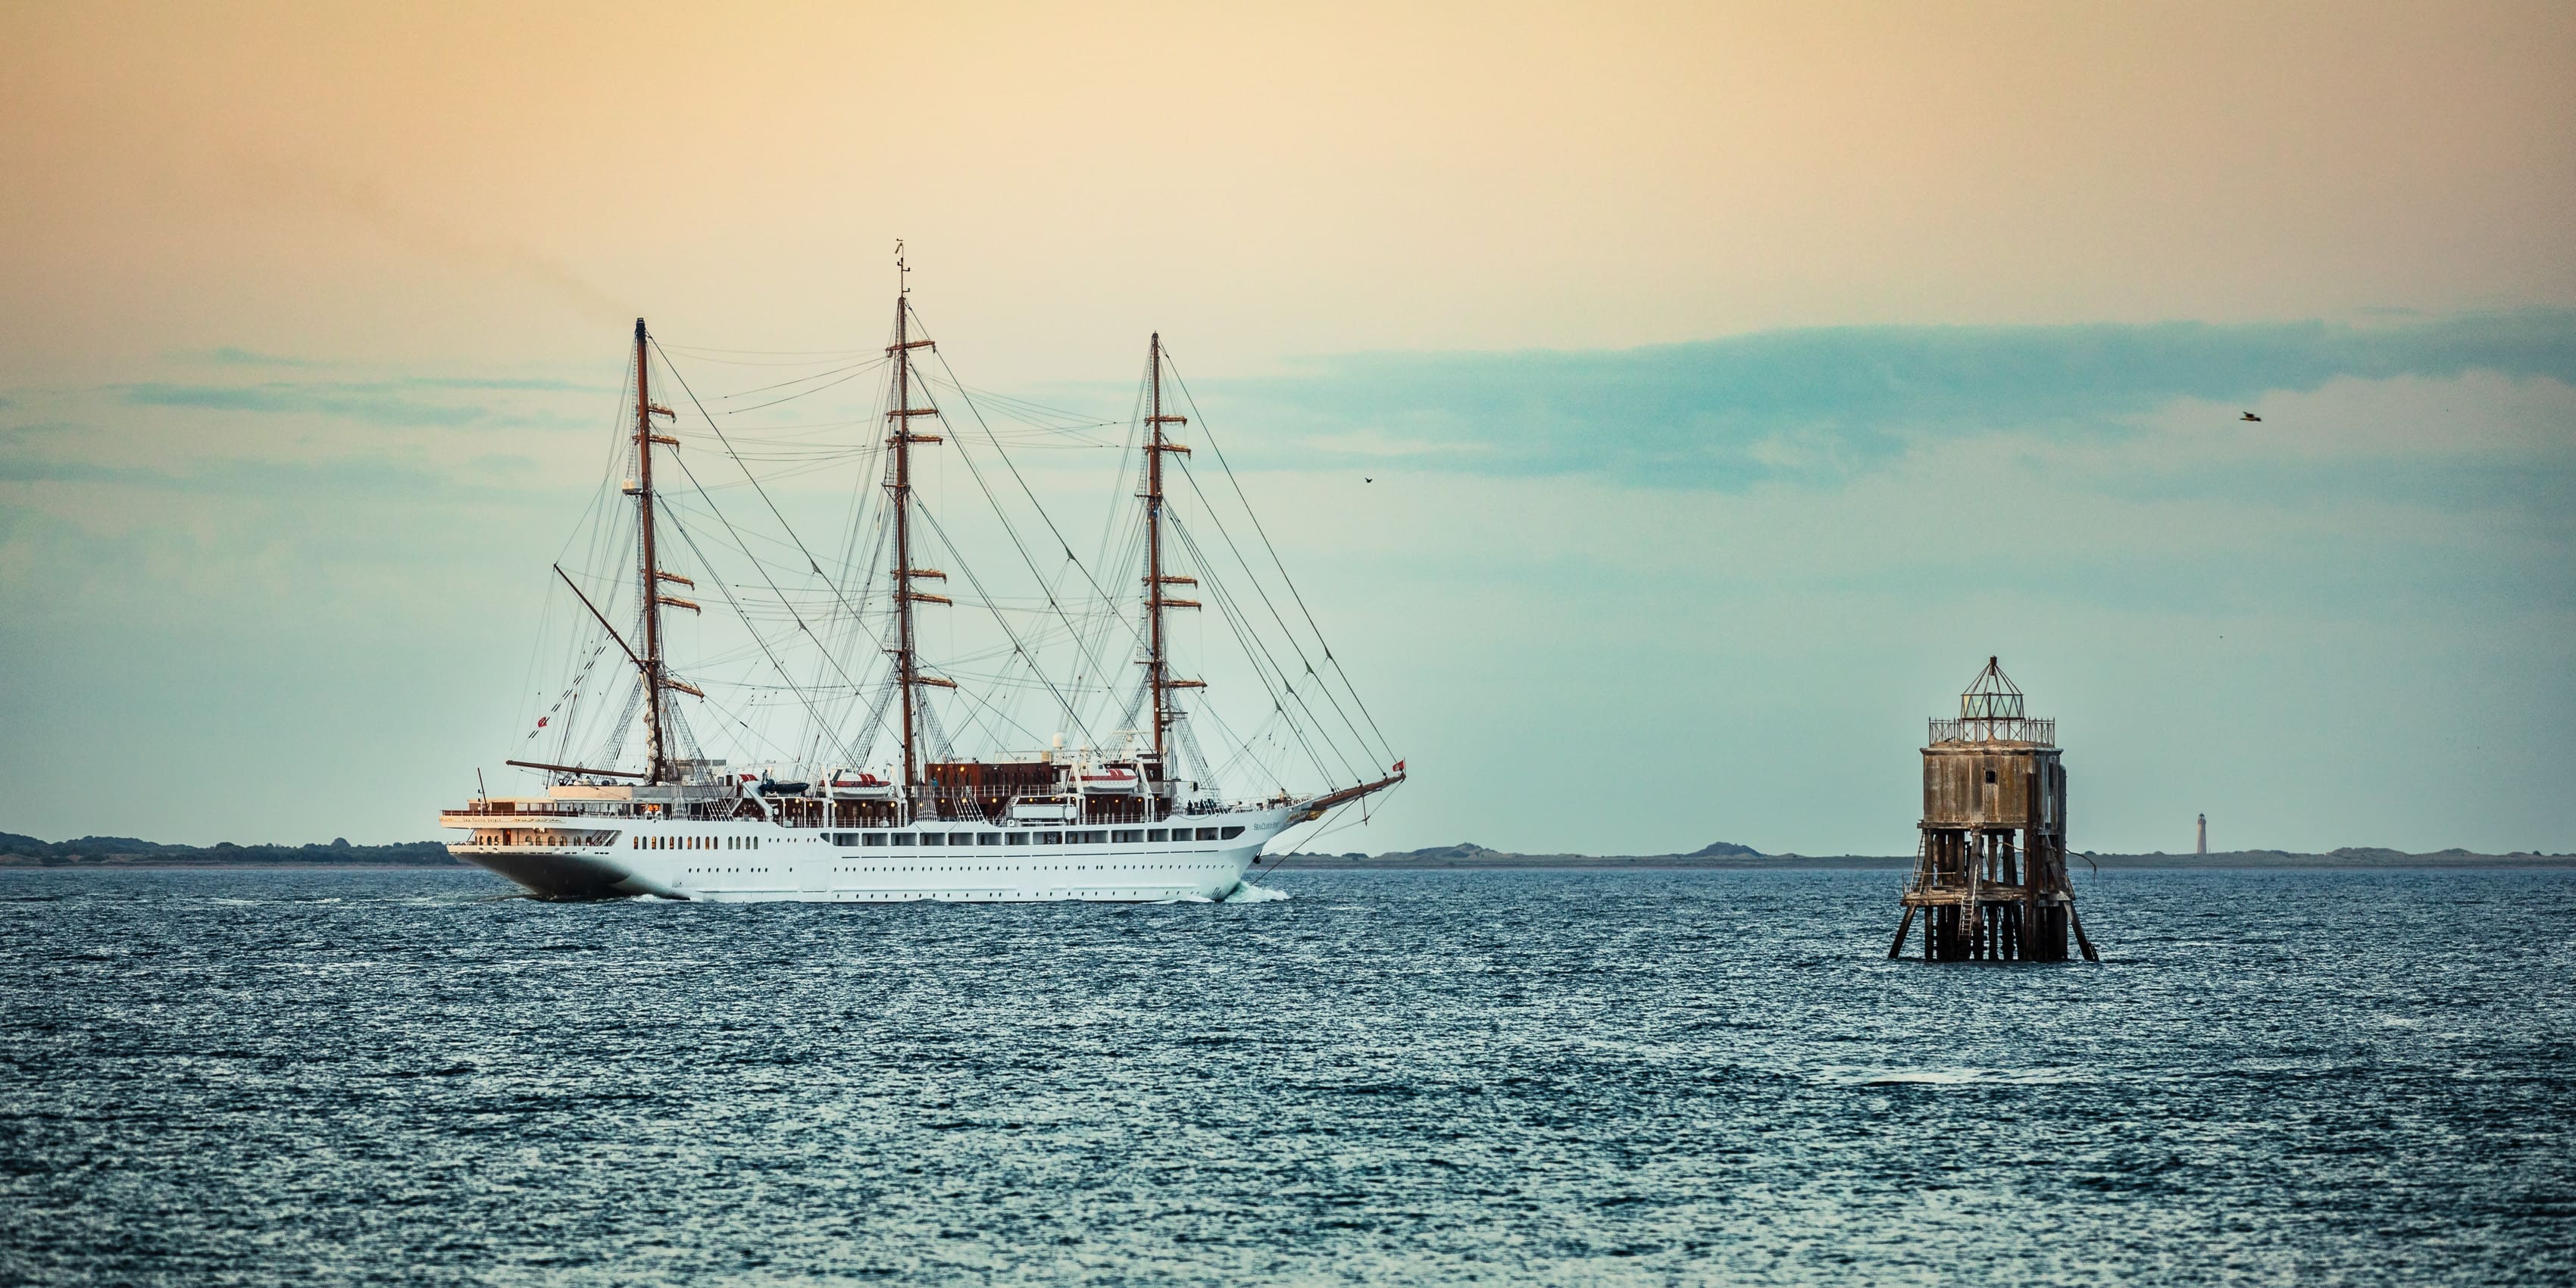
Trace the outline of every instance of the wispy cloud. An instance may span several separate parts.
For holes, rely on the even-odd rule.
[[[606,386],[558,379],[456,378],[417,377],[400,382],[408,386],[418,388],[550,392],[606,393],[615,391]]]
[[[115,464],[69,459],[0,455],[0,484],[107,484],[132,489],[263,502],[286,495],[311,500],[320,496],[363,506],[389,495],[457,500],[490,492],[488,481],[461,482],[454,472],[380,455],[353,455],[306,461],[231,459],[192,461],[173,467]],[[473,464],[479,470],[500,475],[486,463],[495,458],[481,456]]]
[[[2411,460],[2369,456],[2335,460],[2230,462],[2223,471],[2191,466],[2135,467],[2087,481],[2087,488],[2107,496],[2144,503],[2187,500],[2235,502],[2247,505],[2324,504],[2360,499],[2405,503],[2452,511],[2508,509],[2566,514],[2576,493],[2576,451],[2562,459],[2539,461],[2450,457]]]
[[[1644,485],[1728,488],[1775,480],[1828,483],[1883,466],[1926,442],[1994,432],[2036,432],[2068,441],[2138,434],[2139,417],[2180,400],[2249,405],[2269,392],[2311,392],[2334,380],[2457,376],[2479,370],[2576,384],[2576,311],[2540,311],[2361,326],[2323,323],[1841,328],[1772,332],[1714,341],[1609,352],[1370,354],[1326,359],[1295,377],[1221,382],[1200,391],[1232,421],[1289,430],[1237,449],[1268,463],[1356,462],[1384,456],[1368,445],[1400,441],[1413,468],[1497,474],[1593,474]]]
[[[276,382],[244,386],[149,382],[121,387],[124,401],[132,405],[275,414],[288,413],[324,414],[385,426],[462,426],[484,419],[487,411],[480,406],[436,403],[405,395],[398,386],[379,384],[305,384]]]
[[[232,174],[243,191],[286,211],[320,213],[354,222],[410,252],[442,262],[503,274],[543,286],[571,306],[596,319],[621,321],[635,314],[564,261],[534,245],[491,229],[473,229],[440,221],[386,188],[370,174],[344,170],[312,156],[288,159],[245,152],[233,157]]]
[[[307,368],[325,365],[314,360],[256,352],[226,345],[203,355],[205,361],[225,365]]]
[[[0,482],[15,483],[131,483],[149,485],[165,484],[171,477],[167,472],[138,466],[115,466],[86,461],[12,456],[0,456]]]
[[[180,382],[145,382],[112,387],[121,400],[130,405],[271,414],[313,414],[339,417],[366,424],[403,427],[451,427],[482,423],[522,425],[561,423],[563,418],[536,414],[523,407],[494,408],[481,403],[449,401],[438,395],[457,392],[516,393],[599,393],[602,387],[566,380],[546,378],[408,377],[373,381],[271,381],[245,385]]]

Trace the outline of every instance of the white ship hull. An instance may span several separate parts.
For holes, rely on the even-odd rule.
[[[636,896],[723,902],[781,901],[887,903],[927,900],[982,903],[1072,901],[1145,902],[1224,898],[1235,892],[1265,844],[1304,815],[1295,807],[1177,816],[1160,825],[1030,826],[950,822],[896,829],[787,828],[762,820],[552,817],[542,814],[451,813],[444,825],[474,830],[473,839],[449,845],[450,854],[500,874],[542,896],[573,899]]]

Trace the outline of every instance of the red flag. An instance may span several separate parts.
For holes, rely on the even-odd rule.
[[[1405,766],[1405,762],[1399,759],[1393,766],[1392,772],[1399,773],[1403,773]]]
[[[538,729],[546,726],[550,717],[541,717],[537,724]]]

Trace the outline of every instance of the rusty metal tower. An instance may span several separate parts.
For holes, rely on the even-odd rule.
[[[1961,696],[1957,719],[1933,718],[1923,756],[1924,805],[1917,861],[1903,895],[1904,915],[1888,956],[1900,956],[1918,912],[1924,919],[1923,958],[1928,961],[2065,961],[2070,933],[2087,961],[2099,961],[2077,918],[2066,863],[2066,777],[2054,739],[2054,721],[2027,717],[2025,698],[1992,657]]]

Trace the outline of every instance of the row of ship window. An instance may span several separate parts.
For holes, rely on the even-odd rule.
[[[827,834],[833,844],[846,847],[918,846],[923,847],[1009,846],[1079,844],[1126,844],[1200,840],[1204,841],[1231,840],[1243,834],[1243,826],[1224,827],[992,832],[839,832]]]
[[[832,873],[940,871],[1002,871],[1002,868],[970,866],[926,866],[878,867],[851,866],[831,868]],[[755,866],[724,868],[691,868],[684,870],[690,874],[719,873],[767,873],[773,869]],[[1166,864],[1162,865],[1144,865],[1147,870],[1181,870],[1199,867],[1213,867],[1208,864]],[[1088,865],[1065,865],[1034,869],[1040,871],[1088,871]]]
[[[835,867],[830,870],[835,873],[890,872],[915,872],[998,871],[1014,870],[993,866],[964,865],[960,866],[902,866],[882,867],[860,866]],[[1158,865],[1102,864],[1101,870],[1115,869],[1122,871],[1149,870],[1181,870],[1197,868],[1214,868],[1215,864],[1166,864]],[[1091,871],[1090,865],[1066,865],[1042,866],[1020,871]]]
[[[756,850],[760,848],[758,836],[709,837],[705,836],[650,836],[638,835],[630,838],[630,849],[739,849]]]
[[[855,901],[908,901],[941,900],[949,901],[1004,900],[1008,897],[999,893],[969,892],[958,894],[943,894],[916,892],[848,892],[834,894],[834,898]],[[1096,891],[1084,890],[1057,892],[1062,897],[1143,897],[1143,891]]]
[[[1245,829],[1241,826],[1222,827],[991,832],[839,832],[827,834],[831,843],[840,846],[957,847],[1080,844],[1126,844],[1177,841],[1235,840]],[[630,849],[700,849],[759,850],[760,836],[636,836],[630,837]]]

